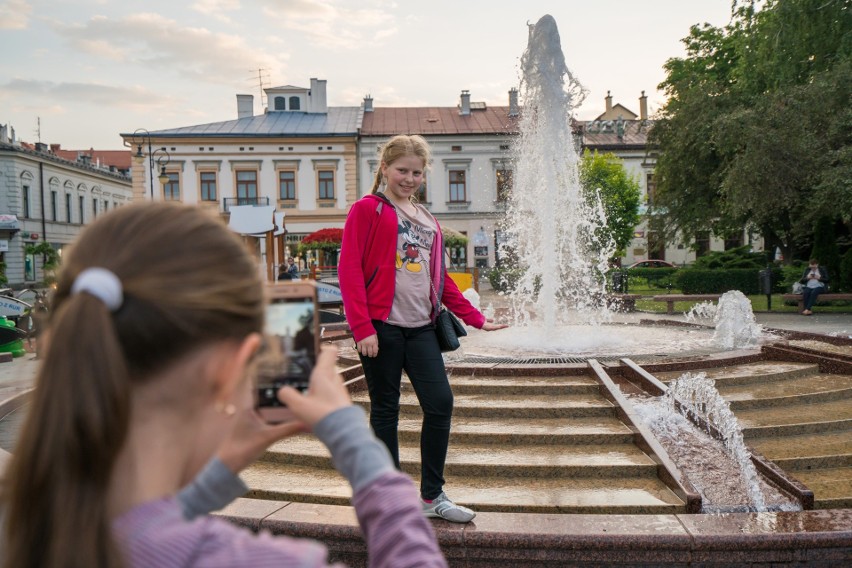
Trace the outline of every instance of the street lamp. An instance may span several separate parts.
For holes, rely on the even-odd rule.
[[[163,148],[152,150],[151,136],[150,132],[143,128],[135,130],[131,139],[131,143],[136,145],[137,150],[133,157],[137,164],[144,163],[146,156],[143,152],[143,144],[147,143],[148,175],[150,190],[150,197],[153,202],[154,196],[153,176],[156,162],[156,171],[159,171],[158,181],[163,185],[170,180],[166,172],[166,167],[170,160],[170,154]]]

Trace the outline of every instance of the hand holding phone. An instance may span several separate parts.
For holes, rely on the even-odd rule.
[[[315,368],[310,378],[310,388],[304,395],[292,387],[286,386],[279,390],[278,396],[301,422],[311,427],[336,410],[352,404],[349,393],[344,384],[343,378],[336,369],[337,351],[334,346],[324,346],[320,354]]]

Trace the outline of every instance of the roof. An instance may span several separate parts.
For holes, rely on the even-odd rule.
[[[88,155],[91,159],[91,163],[115,167],[122,170],[131,170],[132,154],[130,150],[96,150],[92,149],[86,150],[70,150],[53,147],[51,147],[51,151],[58,157],[71,161],[76,161],[80,154]]]
[[[265,88],[264,91],[285,90],[304,90],[306,91],[310,89],[304,87],[300,87],[292,85],[282,85],[284,86],[269,87]]]
[[[98,168],[96,164],[86,164],[76,161],[76,154],[74,159],[70,160],[50,152],[44,152],[35,150],[31,145],[24,143],[20,145],[15,145],[8,143],[0,142],[0,151],[19,153],[36,158],[72,167],[92,173],[95,173],[112,178],[129,184],[131,177],[118,172],[112,172],[102,166]]]
[[[232,120],[149,132],[152,137],[192,137],[197,136],[218,138],[249,137],[298,137],[321,136],[353,136],[357,135],[362,110],[358,107],[330,107],[327,113],[285,112],[272,111],[259,115]],[[121,133],[124,138],[133,138],[133,133]]]
[[[613,105],[610,110],[600,114],[595,120],[603,120],[610,119],[615,120],[619,118],[619,116],[625,120],[633,120],[639,118],[639,115],[638,115],[620,103]]]
[[[623,136],[619,138],[617,130],[616,121],[612,121],[612,125],[604,127],[602,121],[574,122],[574,129],[582,128],[582,137],[583,145],[587,147],[610,150],[615,149],[632,149],[645,148],[647,144],[648,134],[653,122],[638,120],[625,120]]]
[[[365,112],[361,132],[362,136],[390,136],[398,134],[443,135],[468,134],[518,134],[518,117],[509,118],[509,106],[495,106],[480,110],[472,110],[469,115],[460,116],[458,107],[377,107],[371,112]]]

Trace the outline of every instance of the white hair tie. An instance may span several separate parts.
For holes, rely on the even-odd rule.
[[[71,288],[71,295],[82,292],[86,292],[101,300],[111,312],[118,310],[121,306],[123,302],[123,294],[122,285],[118,277],[112,272],[106,268],[93,267],[84,270],[78,274]]]

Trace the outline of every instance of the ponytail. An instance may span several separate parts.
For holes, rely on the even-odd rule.
[[[371,190],[371,194],[376,194],[382,185],[383,180],[383,176],[381,166],[377,170],[373,185]]]
[[[109,568],[123,565],[119,550],[112,538],[107,503],[113,465],[127,435],[130,407],[130,386],[127,369],[108,309],[100,300],[86,293],[70,296],[53,318],[49,346],[38,375],[30,409],[12,460],[5,489],[15,489],[4,497],[7,504],[5,567],[11,568],[96,567]]]

